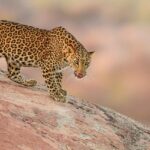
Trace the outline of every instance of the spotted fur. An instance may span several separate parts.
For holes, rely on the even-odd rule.
[[[67,92],[63,90],[61,85],[62,75],[62,69],[68,66],[72,67],[74,71],[75,76],[82,79],[86,74],[86,70],[90,64],[91,58],[91,54],[94,52],[87,52],[83,45],[78,41],[76,39],[71,33],[67,32],[65,28],[61,27],[57,27],[51,30],[46,30],[37,28],[30,26],[12,22],[8,21],[3,21],[3,19],[0,23],[0,56],[4,56],[6,59],[8,67],[8,77],[12,80],[23,85],[28,86],[32,86],[36,85],[37,81],[33,80],[27,80],[22,77],[20,73],[21,67],[40,67],[42,71],[50,96],[55,100],[65,102],[66,98]]]

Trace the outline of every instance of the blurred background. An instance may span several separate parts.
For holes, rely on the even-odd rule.
[[[150,124],[150,1],[148,0],[81,0],[14,0],[0,0],[0,19],[10,20],[34,26],[41,28],[50,29],[54,27],[62,25],[76,37],[85,47],[89,51],[95,51],[91,65],[88,70],[87,75],[84,79],[79,80],[74,77],[73,72],[68,70],[64,72],[65,76],[63,82],[64,89],[67,89],[70,94],[104,106],[109,107],[146,124]],[[39,69],[23,68],[22,72],[28,77],[37,79],[40,83],[44,83]],[[4,70],[6,70],[6,63],[4,59],[0,59],[0,67]]]

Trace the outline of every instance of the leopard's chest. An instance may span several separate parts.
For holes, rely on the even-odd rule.
[[[63,62],[60,61],[59,63],[55,65],[55,72],[61,72],[65,70],[69,67],[68,63],[63,61]]]

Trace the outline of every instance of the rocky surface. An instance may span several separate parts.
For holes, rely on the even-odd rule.
[[[9,80],[6,76],[4,72],[0,71],[0,150],[150,150],[150,129],[147,127],[145,127],[139,123],[110,109],[98,106],[76,98],[68,95],[68,103],[61,103],[55,102],[49,98],[48,94],[45,88],[41,86],[37,86],[33,88],[24,87],[20,85]]]

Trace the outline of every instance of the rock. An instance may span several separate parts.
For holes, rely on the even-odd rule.
[[[68,103],[62,103],[56,102],[49,98],[48,93],[45,88],[39,85],[33,88],[25,87],[11,81],[7,78],[4,72],[0,71],[0,140],[0,150],[150,150],[150,129],[133,120],[114,111],[110,109],[93,104],[87,102],[71,96],[68,96]]]

